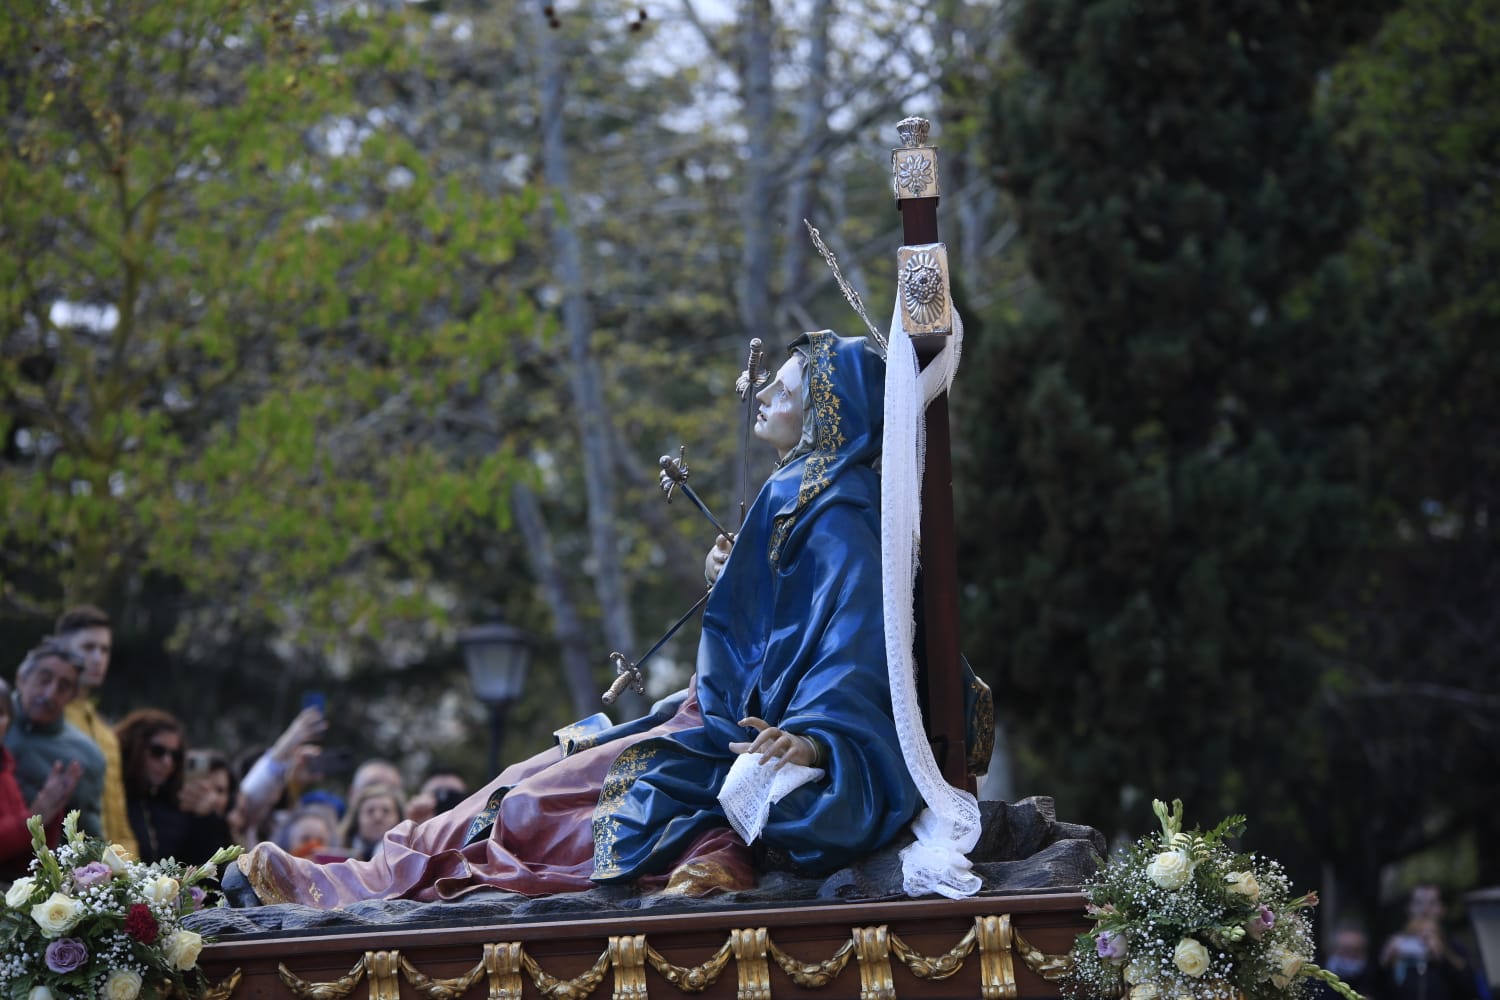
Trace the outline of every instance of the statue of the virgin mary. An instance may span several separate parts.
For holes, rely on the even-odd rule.
[[[758,393],[755,434],[777,450],[781,461],[756,498],[731,548],[723,538],[705,562],[711,582],[692,685],[646,718],[599,732],[566,734],[555,747],[509,768],[453,810],[416,825],[408,821],[390,831],[371,859],[318,864],[263,843],[238,860],[259,900],[334,907],[372,898],[453,899],[485,886],[533,896],[628,882],[693,895],[754,885],[754,854],[727,814],[721,794],[736,764],[790,774],[750,835],[804,875],[827,874],[883,847],[910,823],[922,803],[902,754],[893,716],[883,629],[879,476],[885,363],[869,342],[820,330],[797,339],[775,378]]]

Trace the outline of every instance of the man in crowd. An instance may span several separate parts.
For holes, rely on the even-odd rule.
[[[56,638],[80,656],[84,662],[79,694],[67,707],[65,715],[67,721],[91,739],[102,753],[105,763],[102,799],[102,822],[105,838],[124,847],[134,857],[139,857],[139,851],[128,820],[119,745],[112,727],[98,711],[97,694],[107,676],[112,652],[112,627],[108,615],[99,608],[89,604],[67,609],[58,620],[55,629]]]
[[[66,808],[80,810],[80,828],[95,836],[102,836],[101,806],[105,764],[103,754],[89,737],[65,720],[65,708],[77,695],[85,661],[57,639],[49,637],[26,655],[18,670],[13,698],[14,720],[4,742],[16,760],[16,778],[24,797],[30,802],[54,774],[68,770],[75,761],[82,770]]]

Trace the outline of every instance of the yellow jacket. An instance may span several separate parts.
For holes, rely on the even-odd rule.
[[[65,710],[66,720],[85,733],[100,749],[106,761],[102,801],[102,820],[105,836],[109,841],[119,844],[127,850],[132,858],[139,858],[139,849],[129,822],[124,788],[120,747],[112,727],[99,715],[94,698],[81,694]]]

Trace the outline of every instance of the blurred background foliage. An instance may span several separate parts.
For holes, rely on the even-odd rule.
[[[197,741],[236,748],[272,739],[310,687],[328,691],[335,739],[360,756],[453,761],[482,779],[483,730],[453,643],[462,626],[499,617],[530,630],[536,666],[507,731],[506,758],[530,754],[554,728],[596,708],[612,648],[636,656],[701,593],[701,559],[714,533],[685,503],[662,504],[654,461],[685,444],[694,484],[724,520],[771,467],[758,451],[744,474],[733,385],[752,335],[778,350],[804,328],[860,329],[804,235],[801,218],[819,226],[882,325],[899,234],[885,159],[901,116],[931,117],[944,168],[941,218],[969,340],[953,403],[965,650],[997,692],[1004,738],[997,764],[1015,794],[1053,794],[1065,817],[1121,834],[1148,828],[1151,797],[1184,797],[1198,822],[1248,811],[1252,843],[1367,917],[1396,873],[1446,855],[1452,880],[1500,883],[1492,776],[1500,762],[1500,568],[1488,512],[1497,499],[1500,120],[1500,16],[1478,0],[1187,4],[1177,0],[960,0],[628,5],[177,1],[24,6],[0,25],[0,432],[0,629],[15,664],[65,603],[92,600],[116,616],[117,661],[101,700],[109,713],[151,703],[179,713]],[[689,627],[651,667],[654,695],[686,681],[697,633]]]

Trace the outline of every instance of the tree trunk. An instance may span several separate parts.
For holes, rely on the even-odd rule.
[[[580,242],[568,206],[571,199],[568,152],[564,136],[564,71],[554,32],[544,24],[540,6],[532,8],[539,74],[541,78],[539,113],[542,131],[543,171],[550,195],[552,244],[555,253],[556,275],[563,285],[562,318],[571,360],[570,382],[581,444],[591,549],[595,562],[595,583],[607,644],[631,657],[637,646],[625,589],[616,528],[614,477],[609,447],[610,421],[604,399],[599,371],[590,344],[594,322],[584,280]]]
[[[790,312],[789,304],[795,302],[804,284],[810,242],[802,221],[813,216],[820,168],[820,139],[827,129],[826,102],[829,52],[828,31],[831,14],[831,0],[816,0],[806,33],[808,46],[807,80],[799,107],[794,149],[790,165],[787,204],[784,226],[783,274],[781,291],[782,315]]]
[[[565,577],[557,562],[549,530],[537,499],[528,485],[518,481],[512,489],[513,510],[526,554],[534,575],[543,587],[552,617],[575,717],[582,718],[598,710],[598,684],[594,676],[585,639],[586,631],[581,617],[568,591]]]

